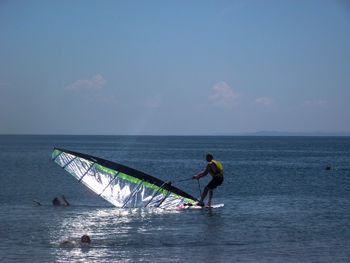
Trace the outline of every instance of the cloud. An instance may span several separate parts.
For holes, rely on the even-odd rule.
[[[271,98],[265,97],[260,97],[262,98],[257,98],[255,101],[256,103],[261,104],[267,106],[272,104],[273,100]]]
[[[106,84],[106,80],[104,79],[102,75],[98,74],[89,79],[86,79],[78,80],[71,84],[66,87],[67,89],[76,91],[83,90],[97,90],[102,89],[102,87]]]
[[[218,107],[223,107],[232,106],[235,102],[235,100],[241,95],[239,94],[234,92],[231,88],[226,82],[222,81],[221,81],[214,85],[212,89],[213,90],[213,94],[208,97],[212,102],[212,105]]]

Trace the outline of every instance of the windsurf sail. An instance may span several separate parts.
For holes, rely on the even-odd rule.
[[[168,183],[138,170],[110,161],[104,159],[81,153],[55,147],[52,154],[52,160],[73,176],[79,181],[103,198],[112,204],[117,207],[159,207],[163,208],[176,207],[180,206],[186,203],[194,204],[198,202],[196,198],[177,188]]]

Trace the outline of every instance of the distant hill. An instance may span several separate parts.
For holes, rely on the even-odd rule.
[[[350,132],[292,132],[274,131],[261,131],[257,132],[244,134],[241,135],[250,136],[350,136]]]

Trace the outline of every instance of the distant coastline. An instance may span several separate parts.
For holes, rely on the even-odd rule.
[[[257,131],[259,132],[235,133],[223,133],[201,134],[146,134],[148,133],[142,134],[21,134],[17,133],[9,134],[0,134],[0,136],[170,136],[168,137],[175,136],[180,136],[178,137],[187,136],[248,136],[257,137],[261,136],[282,137],[298,137],[296,136],[305,137],[328,137],[326,136],[333,137],[350,137],[350,132],[295,132],[273,131]]]
[[[350,132],[293,132],[273,131],[258,131],[260,132],[255,132],[243,134],[241,135],[250,136],[350,136]]]

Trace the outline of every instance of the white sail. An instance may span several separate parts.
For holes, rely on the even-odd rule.
[[[185,203],[195,204],[199,201],[190,195],[175,187],[168,183],[144,173],[123,165],[96,157],[63,149],[55,148],[52,154],[52,160],[82,183],[103,198],[112,204],[117,207],[159,207],[164,208],[181,206]]]

